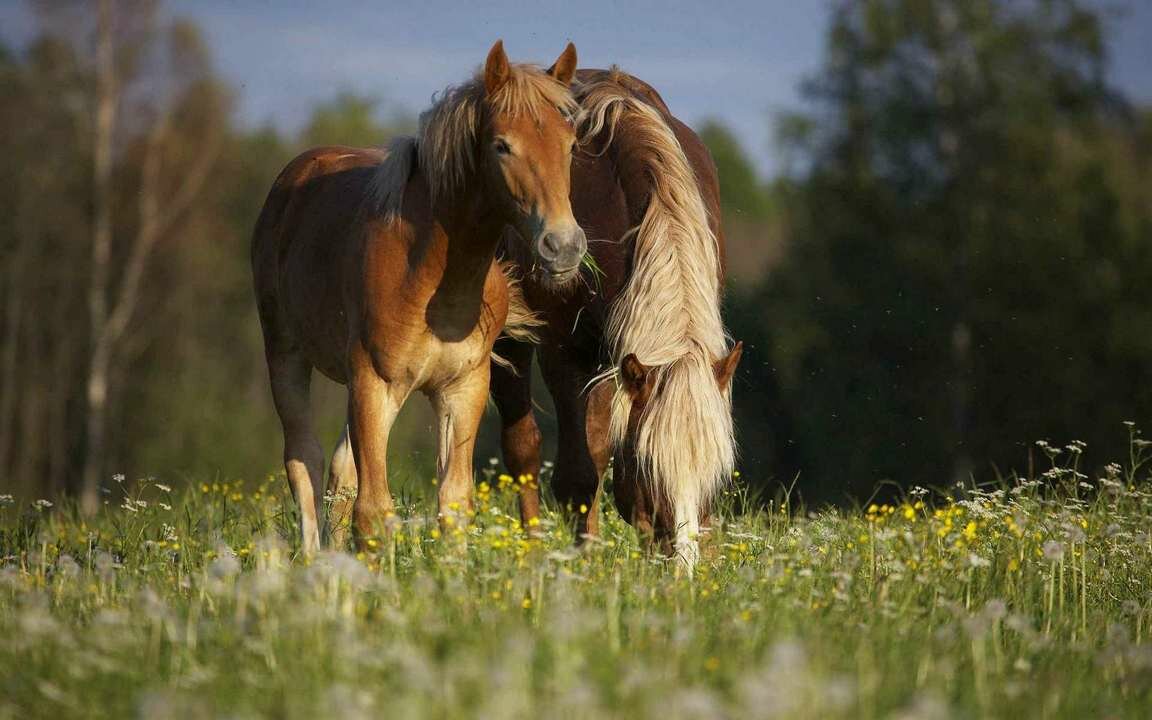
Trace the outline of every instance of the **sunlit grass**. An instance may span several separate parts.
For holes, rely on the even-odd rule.
[[[1089,479],[1079,469],[1082,446],[1040,444],[1053,466],[1043,477],[984,488],[915,489],[902,499],[847,511],[805,512],[771,503],[754,512],[736,489],[723,498],[694,578],[641,550],[628,526],[609,510],[602,537],[577,553],[558,515],[545,516],[542,539],[530,539],[512,512],[522,479],[482,472],[472,523],[441,529],[426,502],[401,506],[398,531],[372,541],[366,554],[326,553],[309,563],[294,557],[293,521],[281,479],[255,483],[199,482],[179,493],[153,481],[109,483],[106,511],[93,522],[80,521],[68,507],[39,505],[0,508],[0,717],[524,717],[941,717],[1144,716],[1152,698],[1152,647],[1148,635],[1152,573],[1152,492],[1146,474],[1146,444],[1133,432],[1133,456]]]

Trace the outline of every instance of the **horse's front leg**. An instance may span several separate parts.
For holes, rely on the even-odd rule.
[[[354,355],[350,376],[348,424],[358,483],[357,493],[352,512],[352,524],[358,549],[363,549],[368,538],[388,532],[390,519],[394,514],[394,503],[389,488],[387,474],[387,447],[391,427],[407,393],[380,378],[362,350],[360,356]]]
[[[465,524],[472,507],[473,479],[473,456],[477,432],[484,411],[489,389],[490,369],[488,363],[484,362],[471,372],[430,393],[438,424],[438,450],[437,471],[439,482],[439,517],[446,530]]]
[[[603,383],[590,393],[586,386],[596,371],[570,362],[560,351],[550,348],[539,352],[541,369],[555,405],[558,425],[558,444],[557,457],[551,484],[560,508],[570,519],[576,543],[581,545],[587,538],[599,536],[599,498],[602,480],[610,458],[610,448],[608,434],[611,394]]]

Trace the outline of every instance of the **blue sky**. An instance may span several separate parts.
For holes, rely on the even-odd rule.
[[[345,89],[381,99],[381,110],[421,111],[434,91],[465,78],[482,60],[495,38],[503,38],[511,59],[550,63],[570,39],[578,46],[581,67],[603,67],[615,63],[655,85],[676,114],[691,124],[712,116],[733,128],[764,175],[776,168],[776,155],[770,138],[773,114],[802,106],[798,84],[820,66],[827,0],[793,0],[658,2],[628,0],[519,2],[512,0],[454,3],[437,0],[368,1],[264,0],[168,0],[165,12],[194,18],[206,32],[220,71],[239,89],[237,114],[248,125],[271,122],[288,131],[302,126],[313,105]],[[1112,80],[1134,98],[1152,103],[1152,0],[1097,0],[1099,7],[1127,9],[1110,20],[1113,40]],[[35,20],[23,0],[0,0],[0,37],[19,46],[33,34]]]

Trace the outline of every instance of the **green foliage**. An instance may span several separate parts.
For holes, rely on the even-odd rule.
[[[397,131],[393,125],[385,124],[378,119],[378,101],[344,90],[333,99],[314,108],[310,121],[302,132],[302,141],[305,146],[339,145],[358,146],[376,146],[385,144]]]
[[[403,503],[397,532],[368,541],[362,553],[325,552],[311,562],[297,558],[285,484],[195,483],[183,494],[153,482],[131,489],[114,482],[104,511],[88,524],[75,520],[70,507],[0,507],[0,717],[160,717],[382,715],[406,717],[722,717],[789,718],[932,717],[1142,717],[1152,699],[1149,643],[1152,495],[1147,475],[1148,445],[1134,433],[1130,460],[1088,480],[1078,469],[1083,447],[1039,445],[1049,467],[1040,478],[937,494],[916,488],[896,503],[805,514],[786,504],[749,512],[747,498],[733,490],[723,497],[692,578],[673,562],[645,554],[618,515],[605,516],[603,537],[576,553],[561,518],[547,512],[539,539],[529,539],[514,518],[517,483],[489,472],[477,491],[477,513],[471,525],[438,527],[431,503]]]
[[[1105,42],[1095,16],[1077,2],[974,3],[945,0],[878,1],[841,4],[833,15],[825,67],[807,86],[817,109],[807,118],[791,117],[783,134],[806,162],[786,183],[790,254],[764,285],[739,299],[732,324],[749,329],[762,343],[766,362],[748,367],[752,386],[779,386],[777,407],[741,409],[743,426],[778,422],[766,416],[783,414],[797,462],[783,477],[802,471],[799,486],[808,498],[836,499],[867,494],[878,479],[893,479],[903,484],[982,476],[1026,462],[1030,451],[1011,438],[1080,434],[1095,447],[1114,452],[1107,428],[1146,412],[1152,402],[1152,344],[1139,327],[1152,320],[1152,209],[1145,183],[1152,158],[1136,124],[1116,112],[1115,94],[1102,85]],[[744,456],[757,476],[772,471],[762,458]]]
[[[765,222],[772,210],[769,196],[763,188],[747,155],[731,131],[717,121],[708,119],[697,129],[697,133],[708,149],[715,163],[720,180],[721,204],[726,221]]]

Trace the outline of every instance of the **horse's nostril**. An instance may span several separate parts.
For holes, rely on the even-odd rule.
[[[560,255],[560,244],[555,234],[549,232],[541,239],[540,246],[540,252],[542,257],[547,260],[552,260],[556,258]]]

